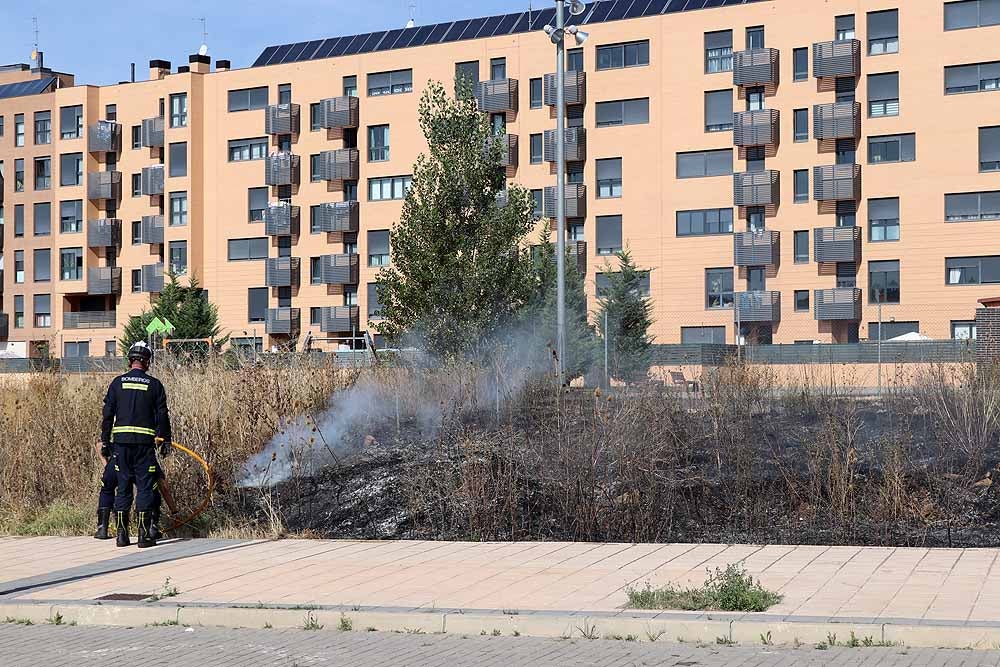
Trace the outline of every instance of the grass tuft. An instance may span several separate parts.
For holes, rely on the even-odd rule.
[[[629,601],[629,607],[639,609],[664,609],[757,612],[762,612],[781,601],[782,596],[766,589],[740,566],[730,564],[724,570],[717,568],[714,573],[709,571],[708,578],[702,586],[695,588],[681,588],[670,584],[654,589],[648,582],[643,589],[630,588],[626,589]]]

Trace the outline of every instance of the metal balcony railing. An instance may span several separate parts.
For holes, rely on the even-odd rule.
[[[336,333],[355,332],[359,327],[359,306],[335,306],[321,308],[321,315],[320,330],[324,333]]]
[[[565,185],[565,214],[567,218],[581,218],[586,217],[587,205],[586,188],[585,184],[570,183]],[[548,218],[555,218],[557,214],[557,186],[546,186],[543,191],[543,215]]]
[[[296,257],[279,257],[266,259],[265,274],[265,285],[269,287],[294,287],[299,285],[300,279],[300,258]]]
[[[781,307],[780,309],[781,295],[779,291],[750,291],[748,292],[739,292],[735,296],[734,320],[741,323],[762,322],[780,322]]]
[[[738,87],[765,86],[779,83],[779,50],[772,48],[758,48],[734,52],[733,71],[733,84]]]
[[[586,162],[586,129],[581,127],[564,128],[564,158],[566,162]],[[545,130],[543,137],[543,157],[546,162],[556,162],[556,158],[558,134],[556,130]]]
[[[777,205],[780,201],[780,176],[778,170],[765,170],[752,172],[738,172],[733,174],[734,192],[734,203],[739,206],[758,206]]]
[[[501,159],[501,166],[508,167],[518,167],[518,135],[514,134],[505,134],[500,138],[503,148]]]
[[[813,248],[814,252],[814,261],[819,263],[856,262],[861,260],[862,236],[862,228],[855,226],[847,227],[834,227],[814,228]]]
[[[76,312],[64,312],[63,317],[63,329],[100,329],[115,328],[117,323],[116,311],[78,311]]]
[[[518,79],[499,79],[475,83],[474,94],[480,110],[487,113],[503,113],[509,111],[516,111],[518,107]]]
[[[120,198],[121,190],[121,172],[115,171],[88,172],[87,187],[88,199],[93,200],[116,200]]]
[[[842,102],[840,103],[818,104],[813,106],[813,129],[814,139],[821,140],[856,138],[861,138],[861,104],[856,102]]]
[[[860,76],[861,46],[860,41],[856,39],[847,39],[822,42],[813,44],[813,75],[817,78],[855,77]]]
[[[141,194],[149,196],[163,195],[164,191],[164,166],[161,164],[145,167],[143,167],[141,172],[140,189]]]
[[[734,234],[734,266],[765,266],[778,264],[780,256],[780,232],[771,230],[740,232]]]
[[[329,285],[354,285],[358,283],[359,265],[359,256],[355,254],[329,254],[320,257],[320,279],[322,283]]]
[[[581,276],[586,276],[587,268],[587,241],[567,241],[566,246],[567,260],[576,263],[577,269]]]
[[[355,200],[340,202],[330,202],[321,204],[315,209],[313,221],[320,232],[357,232],[359,228],[359,203]]]
[[[265,121],[265,134],[272,135],[299,134],[300,128],[300,105],[293,103],[278,104],[270,105],[266,108]]]
[[[300,227],[300,207],[282,202],[277,203],[270,203],[264,212],[265,234],[269,236],[289,236],[298,235]]]
[[[119,246],[121,242],[121,220],[117,219],[93,219],[87,221],[87,241],[88,247],[93,248],[110,247]]]
[[[121,151],[121,126],[118,122],[104,120],[100,120],[88,127],[88,151],[92,153],[108,152],[117,153]]]
[[[142,244],[161,245],[164,243],[164,217],[161,215],[150,215],[148,216],[142,216],[140,226],[140,240]]]
[[[835,288],[831,289],[818,289],[814,291],[814,316],[816,320],[836,320],[857,321],[861,320],[861,290],[857,288]]]
[[[157,293],[162,292],[164,281],[164,266],[161,262],[156,264],[144,265],[141,268],[141,274],[140,291],[147,293]]]
[[[268,155],[265,161],[265,184],[270,186],[291,185],[298,185],[300,178],[300,156],[287,152],[278,152]]]
[[[265,320],[265,333],[273,335],[287,335],[291,337],[297,337],[300,331],[301,324],[299,308],[283,307],[273,308],[267,310]]]
[[[814,198],[818,201],[839,201],[848,200],[859,201],[861,194],[861,167],[857,164],[846,164],[842,165],[830,165],[813,167],[813,176]]]
[[[739,112],[734,113],[733,131],[734,135],[734,145],[748,147],[773,145],[778,143],[780,134],[779,127],[779,111],[775,109],[760,110]]]
[[[141,145],[144,147],[164,147],[164,118],[159,116],[142,120],[140,133]]]
[[[569,105],[586,104],[586,73],[581,71],[566,71],[564,82],[564,104]],[[556,73],[544,74],[543,81],[543,103],[547,106],[557,106],[557,88]]]
[[[321,176],[323,180],[332,181],[357,180],[359,176],[359,151],[354,148],[347,148],[324,151],[321,153],[320,162]]]
[[[334,129],[357,128],[359,124],[359,98],[354,96],[342,96],[324,99],[320,102],[319,119],[320,126],[327,129]]]

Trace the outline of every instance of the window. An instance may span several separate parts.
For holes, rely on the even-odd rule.
[[[367,283],[367,315],[369,319],[381,319],[381,305],[378,298],[377,289],[377,283]]]
[[[1000,256],[984,256],[978,257],[945,258],[946,285],[991,284],[1000,283]]]
[[[324,171],[320,154],[310,155],[310,182],[317,182],[324,179]]]
[[[25,281],[25,267],[24,250],[16,250],[14,253],[14,267],[15,271],[14,282],[17,284],[23,284]]]
[[[34,249],[32,258],[33,262],[33,282],[49,282],[51,279],[51,250],[48,248]]]
[[[183,177],[187,176],[187,142],[169,143],[169,177]]]
[[[882,303],[900,303],[900,281],[899,260],[891,261],[869,261],[869,300],[871,304]]]
[[[809,231],[795,231],[793,236],[794,250],[794,263],[807,263],[810,261],[809,248]]]
[[[870,164],[898,162],[910,162],[915,160],[915,133],[891,135],[868,137],[868,160]]]
[[[705,51],[705,73],[729,72],[733,68],[732,30],[705,33],[704,37]]]
[[[310,131],[317,131],[322,129],[322,112],[320,103],[312,103],[309,105],[310,115]]]
[[[36,202],[33,206],[33,236],[47,236],[51,234],[51,203],[47,202]]]
[[[131,137],[132,149],[142,149],[141,125],[135,125],[131,127]]]
[[[543,136],[540,132],[539,134],[531,134],[529,137],[529,158],[531,164],[540,164],[543,160]]]
[[[892,9],[884,11],[871,12],[867,14],[868,49],[868,54],[872,56],[884,54],[897,53],[899,49],[898,28],[898,9]]]
[[[869,238],[871,242],[894,241],[899,240],[900,236],[899,217],[899,198],[894,198],[868,199],[869,229]]]
[[[292,100],[292,88],[290,83],[284,83],[278,85],[278,104],[290,104]]]
[[[141,220],[136,220],[131,222],[131,245],[142,245],[142,224]]]
[[[708,209],[677,211],[676,216],[676,236],[695,236],[725,234],[731,234],[733,230],[733,208],[719,208],[717,209]]]
[[[187,127],[187,113],[188,109],[186,93],[170,94],[170,127],[174,128]]]
[[[83,133],[83,109],[82,105],[77,105],[73,106],[63,107],[60,110],[60,134],[62,140],[80,138]]]
[[[0,137],[2,137],[4,133],[4,118],[1,114],[0,117]]]
[[[809,173],[807,169],[801,170],[794,170],[793,174],[794,190],[794,201],[797,203],[805,203],[809,201]]]
[[[681,327],[681,344],[715,344],[722,345],[726,343],[726,328],[723,326],[716,326],[712,327]]]
[[[322,312],[321,308],[317,307],[310,307],[310,326],[320,326],[322,321]]]
[[[856,226],[856,203],[852,201],[838,201],[836,205],[836,222],[838,227]]]
[[[808,290],[794,290],[794,310],[800,312],[805,311],[809,311],[810,305],[810,294]]]
[[[269,194],[269,189],[266,187],[248,188],[248,221],[252,223],[262,222],[264,218],[264,213],[268,206]]]
[[[898,72],[868,75],[869,117],[898,116],[899,112]]]
[[[582,48],[573,48],[566,51],[566,70],[570,72],[580,72],[584,71],[584,56]]]
[[[809,76],[808,66],[809,54],[808,47],[793,48],[793,81],[803,81],[808,80]]]
[[[14,207],[14,237],[24,237],[24,204],[16,204]]]
[[[22,328],[25,326],[24,317],[24,295],[14,295],[14,328]]]
[[[60,186],[76,186],[83,184],[83,157],[82,153],[60,154]]]
[[[808,115],[808,108],[796,109],[793,112],[793,120],[794,142],[806,142],[809,138]]]
[[[733,274],[733,268],[718,268],[714,269],[706,269],[706,307],[712,309],[732,307],[734,298],[733,293],[734,289]]]
[[[597,250],[597,255],[611,255],[622,251],[622,215],[610,215],[608,216],[597,216],[596,220]]]
[[[51,295],[47,294],[37,294],[33,296],[33,304],[34,326],[38,328],[44,328],[51,327],[52,323],[51,316]]]
[[[343,95],[347,97],[358,97],[357,88],[357,75],[349,75],[343,77]]]
[[[976,321],[951,321],[951,338],[955,340],[975,340],[977,337]]]
[[[236,261],[262,260],[267,258],[269,247],[269,239],[265,237],[253,238],[231,239],[228,242],[228,261]]]
[[[529,105],[531,109],[541,108],[543,105],[543,83],[542,78],[533,78],[529,80]]]
[[[51,144],[51,111],[39,111],[34,113],[34,142],[36,145]]]
[[[368,197],[369,201],[393,200],[403,200],[411,184],[412,177],[408,175],[402,176],[378,178],[372,178],[368,180]]]
[[[228,91],[228,111],[233,112],[266,108],[268,104],[268,86],[233,90]]]
[[[1000,126],[995,126],[991,127],[983,127],[979,128],[979,167],[981,172],[985,172],[1000,171]]]
[[[81,247],[75,248],[65,248],[60,250],[60,279],[66,281],[82,279],[83,261],[83,251]]]
[[[506,58],[502,57],[495,58],[491,58],[490,65],[490,80],[501,80],[507,78],[506,71]]]
[[[131,193],[132,197],[140,197],[142,194],[141,185],[142,187],[141,178],[141,173],[135,173],[131,175]]]
[[[142,290],[142,273],[141,269],[133,269],[130,275],[131,293],[140,293]]]
[[[467,96],[472,96],[475,86],[479,81],[479,60],[456,63],[455,72],[455,88],[456,96],[462,95]]]
[[[254,160],[264,159],[267,155],[268,151],[268,139],[265,137],[231,140],[228,143],[228,153],[230,162]]]
[[[248,322],[261,322],[265,321],[268,307],[268,287],[262,288],[248,288]]]
[[[188,205],[187,192],[171,192],[169,196],[170,209],[169,218],[169,226],[182,226],[187,225]]]
[[[944,6],[944,30],[952,30],[993,25],[1000,25],[1000,0],[966,0],[958,2],[946,2]]]
[[[760,49],[764,48],[764,42],[765,32],[763,26],[746,27],[746,49]]]
[[[187,241],[182,240],[178,241],[169,241],[169,270],[178,275],[186,275],[188,266],[187,251]]]
[[[705,92],[705,132],[727,131],[733,129],[733,99],[732,88],[726,90]]]
[[[988,191],[945,195],[945,221],[950,222],[958,222],[988,220],[1000,220],[1000,191]]]
[[[676,163],[677,178],[689,178],[728,175],[732,175],[732,149],[722,149],[718,150],[677,153]]]
[[[357,286],[345,286],[343,292],[343,305],[348,306],[354,306],[358,305],[357,294]]]
[[[846,40],[855,38],[855,17],[852,13],[851,15],[844,15],[835,17],[835,36],[836,40]]]
[[[83,226],[82,222],[83,214],[83,204],[82,200],[60,201],[60,233],[78,233],[82,231]]]
[[[88,357],[90,356],[89,345],[89,341],[73,342],[68,341],[64,343],[64,352],[63,356],[66,358],[77,358]]]
[[[390,259],[390,242],[388,230],[372,230],[367,232],[368,254],[368,267],[377,267],[388,266]]]
[[[322,265],[320,257],[310,257],[310,284],[316,285],[322,283]]]
[[[368,74],[367,76],[368,96],[379,96],[412,92],[412,69],[405,69],[393,71]]]
[[[14,124],[15,134],[14,138],[15,142],[15,147],[23,147],[25,144],[25,135],[24,114],[15,114],[14,119]]]
[[[649,122],[649,98],[637,98],[637,99],[602,102],[596,104],[596,124],[598,128],[614,126],[638,124],[645,124]]]
[[[24,170],[24,161],[21,157],[14,160],[14,192],[23,192],[24,190],[25,177]]]
[[[642,40],[618,44],[597,46],[597,70],[617,69],[629,67],[649,65],[649,40]]]
[[[1000,90],[1000,60],[982,63],[945,67],[945,94],[950,95],[971,92],[993,91]]]
[[[531,192],[533,204],[533,216],[536,218],[541,218],[543,213],[543,189],[532,189]]]
[[[566,231],[566,241],[581,241],[585,240],[585,228],[583,223],[575,223],[573,224],[568,224]]]
[[[596,159],[597,198],[617,198],[622,196],[622,158]]]
[[[44,158],[34,158],[34,190],[46,190],[51,188],[51,158],[46,157]]]
[[[390,152],[389,125],[368,126],[368,158],[369,162],[377,162],[389,160]]]

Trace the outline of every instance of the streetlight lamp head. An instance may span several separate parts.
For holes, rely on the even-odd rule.
[[[586,42],[589,37],[589,33],[582,31],[574,31],[574,39],[577,46],[582,46]]]
[[[579,0],[571,0],[569,7],[570,14],[575,16],[583,14],[585,12],[586,8],[585,4]]]

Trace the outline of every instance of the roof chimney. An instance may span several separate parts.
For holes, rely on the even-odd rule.
[[[189,68],[192,73],[208,73],[210,70],[211,57],[207,55],[193,54],[189,56]]]
[[[170,74],[171,64],[169,61],[155,59],[149,61],[149,78],[151,81],[161,79]]]
[[[231,64],[229,60],[221,59],[216,61],[216,71],[220,72],[227,71],[231,68]]]
[[[190,71],[190,67],[185,65],[186,66],[179,66],[177,70],[177,73],[187,73]]]

